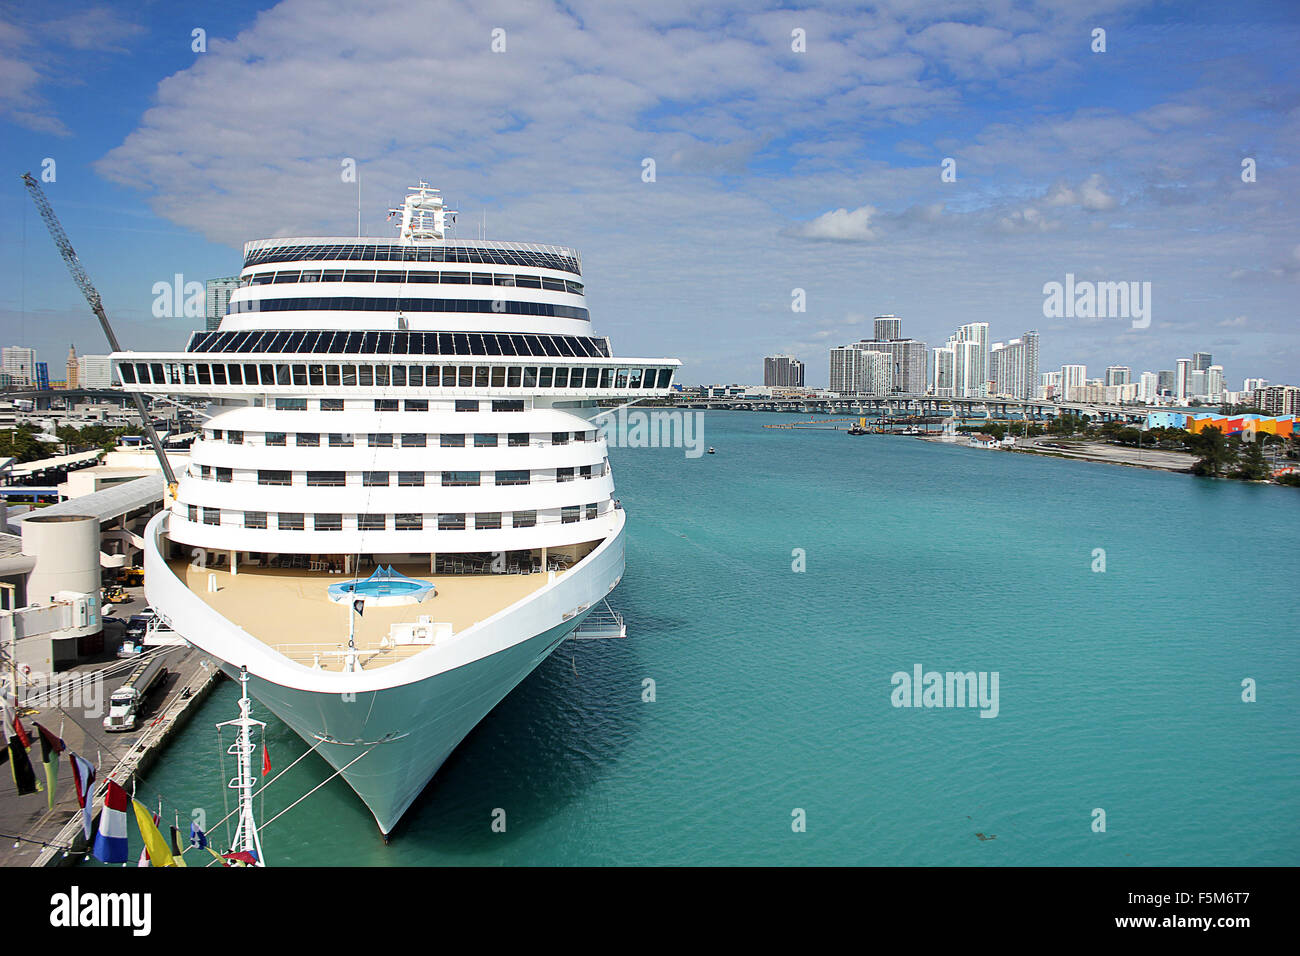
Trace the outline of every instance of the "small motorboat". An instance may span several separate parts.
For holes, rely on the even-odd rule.
[[[711,455],[715,454],[715,450],[713,446],[710,446],[707,451],[707,453]]]

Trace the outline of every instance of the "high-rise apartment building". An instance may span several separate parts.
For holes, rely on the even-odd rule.
[[[1279,385],[1271,385],[1255,390],[1253,404],[1263,410],[1266,414],[1278,416],[1293,415],[1300,415],[1300,387]]]
[[[892,314],[874,317],[874,341],[879,342],[885,342],[902,338],[901,319]]]
[[[74,345],[70,344],[70,348],[66,364],[66,378],[65,383],[67,388],[72,389],[77,388],[80,380],[79,373],[79,364]]]
[[[16,386],[31,385],[35,383],[35,349],[18,346],[11,346],[0,349],[0,366],[10,377],[11,383]]]
[[[232,292],[239,287],[240,281],[238,276],[207,279],[206,288],[206,330],[211,331],[217,329],[227,311],[229,299]]]
[[[1190,379],[1191,367],[1191,359],[1177,359],[1176,364],[1174,394],[1175,400],[1184,401],[1191,395],[1191,383]]]
[[[1111,366],[1106,369],[1104,385],[1110,386],[1128,384],[1131,376],[1131,368],[1122,366]]]
[[[1195,352],[1192,356],[1191,365],[1192,371],[1207,371],[1213,363],[1212,354],[1207,352]]]
[[[989,377],[993,384],[993,394],[1026,400],[1035,398],[1038,384],[1038,333],[1032,329],[1019,339],[1014,339],[1007,343],[995,343],[989,351]]]
[[[1083,388],[1087,383],[1087,370],[1085,365],[1063,365],[1061,369],[1060,397],[1067,401],[1076,401],[1072,390]]]
[[[804,366],[802,362],[792,356],[781,354],[764,358],[764,385],[782,387],[804,387]]]

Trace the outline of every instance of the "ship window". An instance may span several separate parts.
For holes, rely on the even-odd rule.
[[[475,372],[474,385],[478,388],[484,388],[489,386],[489,371],[487,367],[483,366],[475,366]]]
[[[474,447],[498,447],[498,436],[495,434],[475,434],[474,439]]]
[[[267,529],[267,513],[258,511],[246,511],[244,514],[244,527],[250,529]]]
[[[319,270],[304,270],[301,274],[300,282],[313,282],[320,281],[321,271]]]
[[[617,374],[615,387],[619,389],[623,389],[627,387],[629,370],[625,368],[617,369]]]
[[[454,366],[442,366],[441,383],[443,387],[455,387],[457,384],[457,368]]]
[[[220,519],[221,513],[220,509],[208,508],[203,508],[203,523],[207,525],[220,525]]]
[[[368,447],[379,447],[390,448],[394,446],[393,435],[390,433],[370,433],[368,436]]]
[[[552,432],[552,443],[556,445],[564,445],[569,443],[570,437],[570,432]]]
[[[523,387],[532,388],[537,386],[538,367],[524,367]]]
[[[224,364],[213,364],[211,368],[213,383],[215,385],[227,385],[226,372],[226,368]]]
[[[211,385],[210,370],[208,364],[204,363],[197,364],[197,372],[198,384],[203,385]]]
[[[393,386],[405,386],[407,383],[406,370],[406,366],[402,365],[391,366],[391,381]]]
[[[344,273],[343,281],[348,282],[356,282],[373,283],[375,280],[375,271],[359,271],[349,270]]]
[[[367,365],[360,365],[358,368],[358,384],[363,387],[372,386],[374,383],[373,366]]]
[[[530,435],[527,433],[509,433],[508,438],[508,447],[520,447],[529,445]]]
[[[440,367],[435,365],[430,365],[425,367],[425,383],[426,387],[437,387],[440,383]]]
[[[493,400],[491,409],[495,412],[524,412],[524,400]]]
[[[511,287],[515,286],[515,279],[513,274],[497,274],[493,276],[494,284],[500,286],[507,286]]]
[[[434,272],[412,271],[408,273],[408,282],[415,283],[438,283],[439,279],[438,273]]]
[[[226,366],[226,373],[229,384],[234,385],[243,385],[242,365],[231,363]]]
[[[512,527],[517,528],[535,527],[537,523],[537,512],[534,510],[517,511],[512,514]]]
[[[304,513],[279,513],[277,522],[279,530],[304,530]]]
[[[273,284],[295,283],[298,282],[300,273],[296,272],[281,271],[274,274]]]
[[[438,530],[465,530],[465,514],[439,514]]]
[[[346,473],[341,471],[308,471],[306,478],[307,485],[317,487],[343,487],[346,483]]]
[[[338,282],[343,281],[343,270],[323,270],[321,277],[321,281],[326,282]]]
[[[495,366],[491,368],[491,386],[495,388],[505,387],[505,379],[506,369],[502,366]]]
[[[227,430],[226,434],[228,443],[233,444],[243,444],[243,430]]]
[[[314,517],[314,529],[317,531],[337,531],[342,529],[342,514],[326,513],[324,514],[316,514]]]
[[[320,433],[296,433],[296,447],[319,447],[320,443]]]
[[[308,367],[310,385],[315,386],[320,386],[324,384],[324,366],[313,364]]]
[[[292,410],[299,411],[306,410],[306,398],[277,398],[275,401],[275,406],[277,410]]]
[[[374,410],[378,412],[397,411],[399,407],[399,402],[395,399],[376,399],[374,402]]]
[[[472,387],[473,381],[473,368],[470,366],[461,366],[459,369],[458,381],[459,387],[467,388]]]
[[[427,436],[422,433],[403,433],[401,436],[401,444],[403,448],[421,448],[426,447],[427,441]]]
[[[554,373],[554,385],[557,389],[567,387],[568,381],[568,368],[555,368]]]
[[[470,274],[465,272],[442,272],[442,282],[454,284],[468,284],[470,280]]]
[[[580,521],[579,506],[566,506],[561,509],[561,523],[572,523]]]
[[[541,277],[542,288],[555,291],[565,291],[565,285],[563,280],[555,279],[547,277]]]
[[[490,513],[479,513],[475,515],[475,528],[479,530],[485,530],[500,529],[502,514],[498,512]]]
[[[600,384],[600,388],[604,389],[608,389],[612,386],[613,373],[613,369],[606,367],[600,369],[601,375]]]
[[[428,411],[428,400],[405,400],[404,405],[404,410],[410,412],[424,412]],[[418,369],[420,367],[414,367]]]
[[[361,474],[363,474],[363,479],[362,483],[364,487],[387,487],[389,484],[390,476],[388,471],[366,471]]]
[[[258,485],[273,485],[282,486],[291,484],[291,472],[284,470],[268,470],[258,469]]]
[[[511,335],[502,333],[496,336],[501,355],[517,355]]]
[[[579,467],[578,473],[580,477],[589,478],[592,476],[592,465],[584,465]],[[579,440],[585,440],[584,438]]]
[[[280,432],[268,432],[265,436],[265,444],[268,446],[285,446],[287,443],[287,434]]]
[[[512,366],[508,368],[507,381],[507,387],[515,388],[520,387],[522,379],[522,367]]]
[[[412,365],[407,367],[407,371],[408,385],[412,387],[420,387],[424,384],[423,379],[424,367],[419,365]]]
[[[445,487],[479,486],[480,482],[480,473],[476,471],[443,471],[441,477],[441,484]]]
[[[455,412],[477,412],[479,409],[479,402],[476,400],[455,400]]]
[[[300,346],[305,336],[304,332],[299,331],[290,334],[281,351],[292,353],[300,352]]]
[[[468,338],[471,354],[476,355],[480,355],[487,354],[487,349],[484,340],[484,336],[480,333],[469,333]]]
[[[437,333],[437,354],[444,355],[453,355],[457,354],[453,340],[452,333]]]
[[[395,530],[422,530],[423,526],[423,514],[395,514]]]
[[[353,447],[354,443],[353,435],[350,433],[329,433],[328,440],[329,447]]]
[[[347,354],[358,354],[361,350],[361,344],[363,340],[363,333],[357,331],[353,331],[346,334],[346,337],[343,342],[342,349],[338,348],[338,340],[336,337],[335,350]]]
[[[279,364],[275,366],[276,377],[275,384],[287,386],[291,384],[290,366],[287,364]]]
[[[375,367],[375,385],[385,387],[390,384],[389,379],[390,366],[384,365],[379,365]]]
[[[461,448],[465,447],[465,434],[442,434],[440,437],[440,447],[452,447]]]
[[[323,398],[319,400],[319,410],[325,412],[344,411],[344,400],[337,398]]]
[[[493,285],[493,276],[489,273],[471,273],[471,285]]]
[[[589,521],[598,517],[598,505],[595,503],[591,503],[586,506],[586,517]]]
[[[663,368],[659,370],[658,379],[658,388],[663,389],[669,387],[673,372],[673,368]]]
[[[499,486],[505,486],[526,485],[530,484],[530,470],[503,470],[495,472],[495,484]]]
[[[574,350],[570,337],[560,336],[554,336],[549,339],[557,349],[560,355],[565,356],[573,356],[577,354]]]
[[[406,273],[401,271],[379,271],[376,276],[376,281],[386,283],[400,283],[405,281]]]
[[[516,286],[526,288],[541,288],[541,283],[539,277],[528,275],[516,275]]]
[[[552,387],[555,375],[554,374],[555,370],[549,366],[545,366],[540,368],[540,374],[538,383],[539,387],[546,388]]]
[[[641,385],[642,373],[643,369],[631,369],[628,384],[628,388],[639,388]]]
[[[398,472],[398,485],[402,487],[423,487],[425,483],[425,476],[424,472],[408,471]]]
[[[355,365],[342,365],[342,384],[345,386],[355,386],[357,383],[357,373]]]
[[[572,482],[575,477],[573,467],[562,467],[556,469],[556,477],[557,483]]]
[[[386,515],[380,514],[362,514],[358,516],[358,530],[366,531],[369,530],[376,530],[381,531],[386,530]]]

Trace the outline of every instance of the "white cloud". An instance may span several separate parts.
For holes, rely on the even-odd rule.
[[[822,214],[813,220],[792,229],[790,233],[804,238],[841,241],[871,241],[878,238],[878,232],[872,228],[872,219],[878,211],[870,205],[865,205],[851,211],[842,208]]]

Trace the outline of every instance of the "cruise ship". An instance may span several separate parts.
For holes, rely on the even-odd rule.
[[[621,406],[668,394],[678,360],[613,357],[608,338],[593,334],[578,252],[564,246],[455,238],[444,235],[451,212],[437,190],[422,182],[404,199],[397,238],[273,238],[246,243],[240,283],[217,330],[192,333],[184,352],[119,351],[111,357],[115,376],[125,389],[207,402],[207,416],[188,463],[145,533],[146,598],[184,639],[220,660],[231,675],[247,669],[250,691],[337,770],[370,809],[385,839],[457,745],[483,717],[601,606],[625,573],[625,514],[616,499],[598,405]]]

